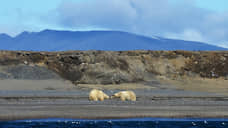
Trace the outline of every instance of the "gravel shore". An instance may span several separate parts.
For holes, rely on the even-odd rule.
[[[218,93],[190,91],[172,88],[174,87],[164,88],[168,85],[161,85],[162,88],[147,88],[145,89],[141,88],[133,89],[137,96],[137,101],[133,102],[127,101],[123,102],[117,99],[110,99],[100,102],[88,101],[88,95],[91,88],[81,88],[84,86],[77,87],[65,82],[57,80],[33,81],[33,84],[37,85],[41,84],[46,85],[50,82],[55,83],[62,83],[60,84],[56,84],[51,87],[53,89],[43,88],[39,88],[38,90],[32,89],[36,86],[31,86],[25,89],[15,88],[13,89],[8,83],[8,88],[3,88],[2,82],[1,80],[0,101],[0,120],[13,120],[26,119],[49,118],[78,118],[93,119],[116,118],[152,117],[156,117],[185,118],[189,117],[196,118],[228,118],[228,96]],[[116,89],[114,90],[107,89],[103,91],[110,95],[120,90]],[[31,81],[26,80],[20,83],[24,85],[31,82]],[[21,86],[19,81],[17,86]],[[8,82],[5,81],[5,87]],[[60,87],[61,84],[64,87]],[[159,85],[154,85],[155,87]]]

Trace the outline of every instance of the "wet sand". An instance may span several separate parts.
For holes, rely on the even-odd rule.
[[[129,84],[125,84],[119,88],[115,85],[103,89],[108,95],[110,95],[120,90],[127,89],[134,90],[137,96],[137,101],[133,102],[127,101],[123,102],[116,99],[109,99],[102,102],[88,101],[88,95],[92,85],[85,85],[75,86],[68,82],[59,80],[0,80],[0,120],[36,119],[39,118],[80,118],[93,119],[116,118],[152,117],[165,117],[176,118],[180,117],[187,118],[185,117],[200,118],[228,118],[228,96],[223,92],[210,92],[202,90],[198,91],[192,90],[187,90],[166,84],[160,84],[155,81],[152,81],[147,83]],[[99,85],[98,87],[102,89],[105,85]]]

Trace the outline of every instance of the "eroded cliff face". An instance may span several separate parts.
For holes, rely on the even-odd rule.
[[[48,71],[54,72],[63,78],[70,81],[75,84],[114,84],[147,81],[158,77],[162,77],[172,79],[180,79],[184,77],[196,77],[217,78],[228,79],[228,51],[220,52],[201,52],[179,51],[121,51],[117,52],[105,51],[77,51],[55,52],[36,52],[14,51],[0,51],[0,77],[9,78],[12,73],[11,69],[17,67],[24,67],[23,70],[31,70],[31,68],[42,68],[42,72],[39,74],[40,76],[47,75],[48,72],[43,71],[44,67]],[[58,78],[58,77],[52,74],[54,78]]]

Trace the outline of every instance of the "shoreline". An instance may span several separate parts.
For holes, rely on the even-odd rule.
[[[29,80],[14,80],[15,85],[11,84],[7,80],[4,85],[0,85],[0,121],[7,121],[37,119],[62,118],[69,119],[106,119],[141,118],[215,118],[222,118],[220,119],[228,118],[228,96],[224,93],[223,89],[215,88],[215,92],[211,92],[201,87],[201,90],[198,91],[171,84],[153,83],[149,82],[145,84],[143,83],[133,84],[111,85],[98,85],[104,92],[110,96],[116,92],[128,88],[136,93],[137,98],[136,102],[127,101],[123,102],[118,99],[109,99],[102,102],[89,101],[88,97],[91,85],[86,85],[74,86],[66,82],[59,80],[39,80],[35,81]],[[103,86],[107,87],[103,90]],[[46,87],[51,87],[51,91],[49,88]],[[39,85],[39,88],[35,87]]]
[[[168,97],[168,99],[163,97],[163,100],[161,97],[156,99],[148,100],[151,98],[144,99],[140,99],[135,102],[122,102],[117,100],[100,102],[89,101],[84,98],[80,98],[76,99],[71,97],[59,98],[58,97],[49,99],[50,98],[33,98],[29,98],[21,99],[22,98],[16,99],[11,98],[3,99],[0,98],[0,121],[26,120],[33,119],[45,119],[54,118],[77,119],[115,119],[138,118],[222,118],[220,119],[228,118],[228,103],[226,103],[226,97],[221,99],[217,97],[213,98],[194,98],[194,102],[191,97],[187,98],[173,98]]]
[[[35,121],[33,122],[40,121],[48,122],[63,121],[142,121],[140,120],[145,121],[228,121],[228,118],[173,118],[157,117],[137,117],[133,118],[129,117],[131,118],[109,118],[103,119],[105,118],[95,119],[90,119],[74,118],[52,118],[30,119],[14,120],[11,121],[16,122],[28,122]],[[10,120],[9,122],[11,122]]]
[[[100,117],[90,117],[72,116],[63,116],[65,117],[57,116],[32,116],[14,117],[10,117],[4,118],[6,117],[0,117],[0,122],[9,121],[15,121],[32,120],[40,120],[57,119],[64,119],[69,120],[67,119],[78,120],[117,120],[134,119],[145,119],[149,118],[158,119],[178,119],[182,120],[187,119],[185,120],[191,119],[195,119],[210,120],[217,119],[224,120],[228,120],[228,115],[224,116],[215,116],[205,115],[201,116],[197,115],[183,115],[165,116],[144,116],[141,115],[137,116],[118,116]]]

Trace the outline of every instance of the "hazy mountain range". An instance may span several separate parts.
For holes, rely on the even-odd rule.
[[[45,30],[40,32],[23,32],[15,37],[11,37],[6,34],[0,34],[0,50],[17,50],[40,51],[54,51],[77,50],[109,50],[113,51],[128,50],[189,50],[193,51],[202,50],[228,50],[228,49],[200,42],[189,41],[170,39],[159,37],[147,37],[130,33],[118,31],[63,31],[49,30]]]

